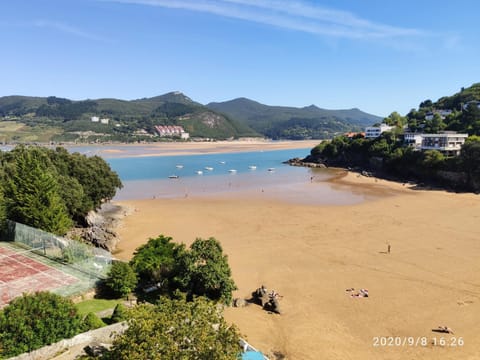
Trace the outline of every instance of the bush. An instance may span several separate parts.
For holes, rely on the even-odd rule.
[[[86,331],[93,330],[102,327],[106,325],[97,315],[92,312],[89,312],[86,316],[83,321],[83,330]]]
[[[55,294],[47,292],[38,292],[34,294],[25,294],[21,297],[14,299],[0,314],[0,339],[1,349],[0,356],[7,358],[31,351],[56,342],[63,339],[72,337],[82,331],[82,321],[76,307],[71,300],[67,299]]]
[[[126,306],[120,303],[118,304],[117,304],[111,316],[111,323],[115,323],[127,320],[128,318],[128,313],[127,315],[128,310]]]

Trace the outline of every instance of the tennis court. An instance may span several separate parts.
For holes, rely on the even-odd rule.
[[[52,262],[48,259],[35,254],[28,250],[17,247],[10,243],[0,242],[0,308],[4,306],[16,297],[20,296],[25,292],[29,293],[39,291],[49,291],[57,293],[61,295],[71,295],[86,290],[94,285],[90,279],[85,279],[84,274],[73,274],[74,270],[68,269],[69,273],[62,271],[61,266]]]

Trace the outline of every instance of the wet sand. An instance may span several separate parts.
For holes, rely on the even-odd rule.
[[[376,199],[353,205],[318,205],[294,202],[247,191],[218,196],[126,201],[121,203],[135,210],[125,220],[119,232],[122,239],[116,257],[129,259],[135,249],[149,238],[162,234],[172,236],[176,241],[189,244],[197,237],[216,237],[227,254],[238,289],[234,297],[248,297],[253,290],[263,284],[278,291],[283,297],[280,301],[283,315],[269,314],[256,305],[226,309],[225,317],[235,323],[251,343],[268,354],[280,353],[291,359],[476,359],[480,356],[480,201],[479,195],[415,190],[401,184],[350,174],[333,180],[336,187],[352,186],[355,191],[367,191],[382,195]],[[369,298],[352,298],[345,290],[352,287],[369,289]],[[448,325],[456,332],[453,336],[430,331],[439,325]],[[433,346],[432,341],[441,342],[442,336],[450,346]],[[314,192],[316,183],[304,185],[306,190]],[[389,346],[387,337],[393,337],[393,345]],[[391,253],[387,254],[387,244],[391,244]],[[410,337],[415,341],[415,345],[409,345]]]
[[[276,141],[256,139],[254,140],[241,140],[225,141],[203,142],[164,142],[145,144],[100,145],[93,147],[96,155],[112,158],[117,157],[137,157],[162,156],[209,154],[230,152],[265,151],[291,149],[312,148],[320,143],[320,140],[282,141]],[[73,145],[71,148],[76,149]]]

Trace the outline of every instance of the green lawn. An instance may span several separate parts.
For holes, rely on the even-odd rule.
[[[76,304],[81,315],[85,315],[91,312],[96,313],[104,310],[116,308],[114,307],[119,303],[121,303],[125,300],[121,299],[108,300],[104,299],[90,299],[92,300],[87,300],[80,302]]]

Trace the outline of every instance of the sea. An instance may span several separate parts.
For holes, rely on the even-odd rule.
[[[163,198],[167,199],[195,197],[236,197],[261,198],[315,205],[342,205],[355,204],[385,196],[371,188],[343,185],[331,180],[338,176],[338,170],[321,169],[291,166],[283,162],[293,158],[305,158],[310,152],[311,148],[225,153],[215,153],[194,155],[190,154],[179,155],[176,149],[176,155],[142,156],[149,148],[144,146],[116,146],[67,146],[68,151],[81,153],[88,156],[97,155],[103,157],[118,174],[123,184],[123,188],[118,190],[113,200],[119,201]],[[11,146],[2,146],[0,150],[5,151],[11,150]]]
[[[372,193],[328,181],[339,174],[328,169],[315,169],[291,166],[283,163],[287,160],[296,157],[303,158],[309,154],[311,148],[282,150],[190,155],[134,157],[104,157],[114,171],[118,173],[124,186],[117,193],[114,200],[203,197],[232,197],[267,198],[298,203],[339,205],[360,203],[376,196]]]

